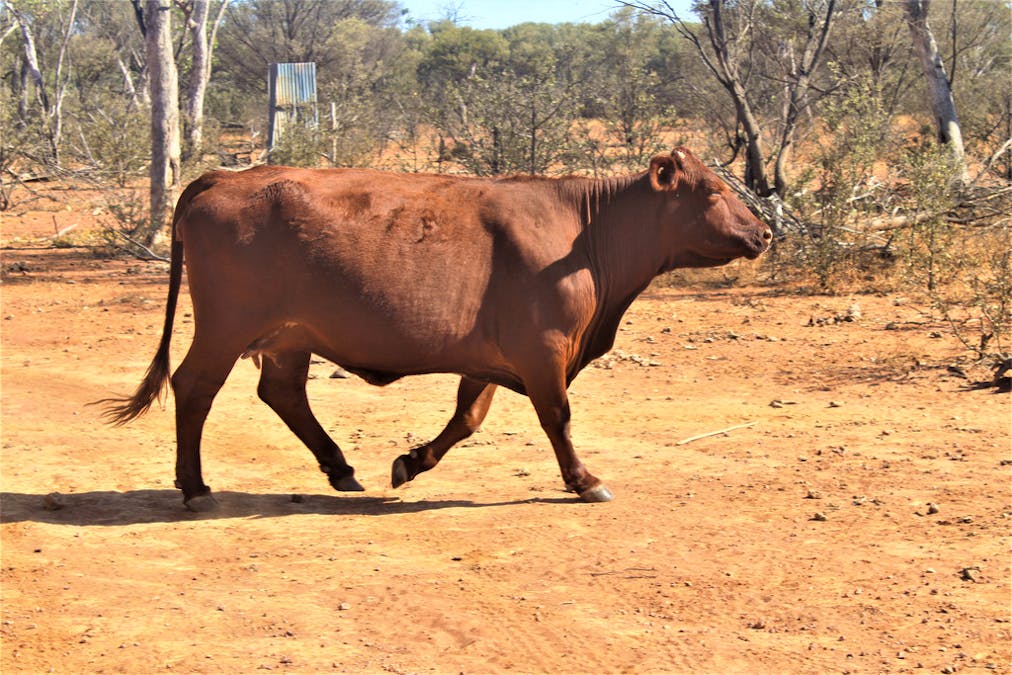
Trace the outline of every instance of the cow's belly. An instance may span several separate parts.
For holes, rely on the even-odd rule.
[[[357,315],[338,313],[326,317],[288,318],[266,331],[248,345],[244,356],[275,360],[280,354],[299,351],[313,352],[339,365],[373,384],[384,385],[408,375],[444,372],[456,373],[498,383],[517,390],[520,380],[505,361],[496,344],[472,325],[468,331],[450,332],[402,321],[392,321],[361,308]]]

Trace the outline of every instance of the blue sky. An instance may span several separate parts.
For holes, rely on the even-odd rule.
[[[446,16],[448,7],[455,7],[461,24],[481,29],[485,28],[500,29],[528,21],[550,23],[573,22],[597,23],[604,20],[617,9],[619,3],[614,0],[399,0],[409,12],[409,18],[419,21],[437,20]],[[669,0],[670,4],[685,17],[692,17],[688,10],[691,0]]]

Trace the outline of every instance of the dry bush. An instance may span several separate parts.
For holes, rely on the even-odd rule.
[[[146,174],[151,155],[150,132],[150,123],[147,111],[138,109],[126,102],[114,97],[107,97],[103,104],[79,113],[72,119],[70,145],[74,162],[79,165],[79,169],[87,172],[97,181],[110,182],[123,189],[128,183]]]
[[[1001,361],[1008,358],[1012,336],[1012,228],[1012,188],[1003,182],[984,187],[967,186],[955,178],[960,175],[947,149],[932,140],[914,139],[886,156],[880,143],[872,154],[856,142],[852,127],[847,128],[848,139],[838,142],[832,138],[824,153],[817,155],[810,181],[819,187],[794,202],[808,230],[780,241],[766,257],[766,282],[805,282],[824,292],[884,292],[901,291],[918,299],[931,319],[949,324],[953,334],[978,360]]]

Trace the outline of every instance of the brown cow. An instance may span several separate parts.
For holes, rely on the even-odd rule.
[[[170,379],[176,402],[177,451],[176,478],[188,508],[201,511],[216,506],[201,473],[200,444],[203,425],[215,396],[239,356],[263,357],[258,394],[311,450],[336,490],[362,490],[345,458],[311,412],[305,390],[311,354],[317,354],[380,386],[407,375],[448,371],[461,375],[455,413],[436,439],[394,460],[391,479],[395,487],[434,467],[451,446],[472,434],[484,418],[498,384],[528,396],[555,451],[565,484],[587,501],[609,501],[612,493],[577,459],[571,440],[567,387],[584,366],[610,349],[624,311],[657,274],[674,268],[716,266],[741,256],[755,258],[768,247],[773,235],[696,156],[681,148],[653,159],[645,173],[612,179],[518,177],[485,179],[347,169],[323,170],[263,166],[240,172],[211,172],[194,181],[183,193],[174,213],[169,291],[162,341],[143,381],[132,398],[104,400],[110,420],[121,425],[145,412],[169,381],[169,347],[185,252],[196,329],[188,354]]]

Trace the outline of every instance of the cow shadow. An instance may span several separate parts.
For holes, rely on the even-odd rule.
[[[580,501],[576,496],[530,498],[496,502],[475,502],[467,500],[433,500],[405,501],[397,497],[340,496],[319,494],[301,495],[223,491],[214,492],[220,508],[210,513],[191,513],[183,507],[180,492],[174,488],[124,491],[97,491],[63,494],[56,496],[26,493],[0,492],[0,523],[34,522],[80,526],[118,526],[151,523],[168,523],[237,518],[270,518],[309,514],[343,516],[391,516],[453,508],[491,508],[533,503],[565,504]]]

